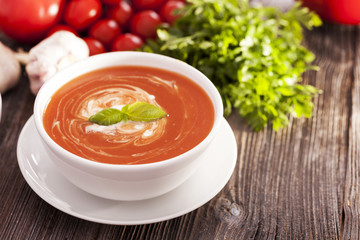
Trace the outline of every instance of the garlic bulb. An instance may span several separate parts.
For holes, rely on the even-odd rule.
[[[4,93],[5,92],[16,85],[18,82],[20,78],[21,70],[20,64],[17,59],[16,60],[15,54],[12,50],[0,42],[0,93]]]
[[[0,120],[1,122],[2,108],[2,101],[1,92],[0,94]]]
[[[44,82],[54,75],[57,72],[63,68],[77,61],[85,58],[89,56],[89,50],[86,42],[72,33],[67,31],[60,31],[53,34],[39,43],[30,50],[26,66],[26,71],[30,81],[30,89],[35,95],[39,90]]]

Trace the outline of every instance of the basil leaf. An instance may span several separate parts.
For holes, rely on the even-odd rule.
[[[167,113],[165,112],[160,108],[154,105],[148,103],[142,102],[136,102],[132,104],[128,106],[128,107],[124,113],[127,115],[129,120],[136,121],[144,121],[146,122],[155,120],[164,117]]]
[[[126,105],[120,110],[113,108],[107,108],[102,110],[89,118],[89,121],[101,125],[106,125],[104,126],[115,124],[121,121],[127,122],[127,120],[138,121],[143,121],[147,122],[162,118],[168,114],[162,110],[162,109],[152,104],[147,103],[143,102],[134,102],[136,103]]]
[[[107,108],[102,110],[96,114],[91,116],[89,119],[90,122],[96,123],[100,125],[105,125],[105,126],[114,124],[119,122],[124,118],[123,115],[122,111],[114,108]]]

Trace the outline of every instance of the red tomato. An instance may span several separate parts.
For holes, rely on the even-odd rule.
[[[138,36],[134,34],[130,33],[126,33],[117,37],[114,41],[112,45],[112,51],[132,51],[142,47],[143,43],[142,39]]]
[[[308,7],[312,10],[316,11],[324,20],[334,22],[346,24],[356,24],[360,23],[360,0],[315,0],[317,1],[311,0],[301,0],[303,3],[303,5]]]
[[[131,20],[130,26],[131,32],[144,38],[152,38],[156,37],[156,29],[162,22],[160,17],[155,11],[151,10],[145,10],[136,14]]]
[[[90,28],[89,32],[89,36],[94,38],[98,40],[104,44],[104,46],[108,48],[116,37],[122,33],[121,29],[116,21],[112,19],[102,19],[97,22]]]
[[[131,6],[125,1],[121,1],[118,5],[111,6],[106,12],[107,16],[108,17],[113,19],[116,20],[121,27],[125,27],[127,26],[129,21],[133,14],[133,11]]]
[[[163,5],[160,10],[160,15],[164,21],[165,21],[172,24],[176,19],[180,17],[180,15],[179,14],[175,14],[174,12],[176,9],[180,9],[184,7],[185,5],[185,3],[181,1],[175,0],[170,0]]]
[[[64,25],[57,25],[53,27],[48,31],[47,36],[49,36],[58,31],[68,31],[74,33],[75,35],[79,35],[78,34],[75,29],[71,28],[70,26]]]
[[[14,40],[21,42],[34,43],[39,41],[44,38],[48,30],[58,22],[61,11],[64,5],[64,0],[44,0],[40,1],[28,0],[0,0],[0,29],[8,36]]]
[[[90,27],[101,15],[102,7],[100,0],[71,0],[67,5],[65,9],[64,19],[66,23],[75,29],[79,31],[83,31]]]
[[[160,6],[167,0],[133,0],[131,1],[134,7],[135,8],[139,10],[156,10],[160,8]]]
[[[89,54],[90,56],[106,52],[106,50],[103,44],[98,40],[94,38],[89,37],[82,39],[87,43],[89,50],[90,54]]]

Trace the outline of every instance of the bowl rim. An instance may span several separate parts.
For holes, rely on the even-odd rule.
[[[164,168],[182,161],[187,158],[197,153],[208,145],[212,140],[214,138],[223,118],[223,106],[222,99],[219,92],[212,82],[202,73],[198,70],[190,65],[184,62],[174,58],[154,53],[126,51],[120,52],[112,52],[95,55],[76,62],[71,65],[66,67],[58,72],[43,84],[36,97],[33,110],[36,128],[41,138],[50,147],[51,151],[55,150],[63,158],[71,159],[76,165],[86,166],[88,168],[110,170],[114,170],[115,171],[121,169],[128,171],[134,171]],[[193,72],[192,75],[196,75],[202,78],[202,81],[207,84],[206,88],[197,81],[193,81],[200,86],[209,96],[213,104],[214,110],[214,123],[208,135],[198,144],[189,150],[177,156],[157,162],[140,164],[121,164],[103,163],[87,159],[70,152],[59,145],[47,134],[42,123],[42,118],[44,110],[53,95],[61,86],[84,73],[77,75],[69,72],[87,63],[94,62],[98,62],[109,58],[114,59],[108,62],[113,62],[116,58],[120,58],[120,55],[135,57],[145,57],[154,60],[161,60],[173,62],[171,64],[181,65]],[[75,75],[63,81],[59,86],[52,90],[52,92],[47,98],[43,97],[48,89],[52,87],[54,81],[65,74]],[[125,64],[122,63],[113,65],[110,64],[106,67],[119,66],[145,66],[147,65],[135,64]],[[160,66],[156,66],[148,65],[151,67],[172,71],[191,79],[191,78],[182,73],[167,69]],[[85,72],[89,72],[104,68],[103,66],[98,68],[92,68]],[[46,102],[44,103],[41,102],[42,98],[45,98]],[[43,109],[40,107],[44,105]]]

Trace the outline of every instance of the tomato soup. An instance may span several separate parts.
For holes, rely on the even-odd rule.
[[[80,76],[72,80],[63,86],[53,95],[44,112],[43,119],[45,130],[54,141],[66,150],[84,158],[98,162],[114,164],[141,164],[157,162],[179,155],[189,150],[198,144],[209,134],[214,122],[214,107],[210,99],[203,89],[191,80],[184,76],[176,73],[156,68],[129,66],[120,66],[97,70]],[[166,117],[149,122],[122,121],[112,125],[104,126],[89,122],[89,117],[104,109],[109,107],[121,109],[125,105],[135,102],[145,102],[153,104],[161,108],[167,113]]]

